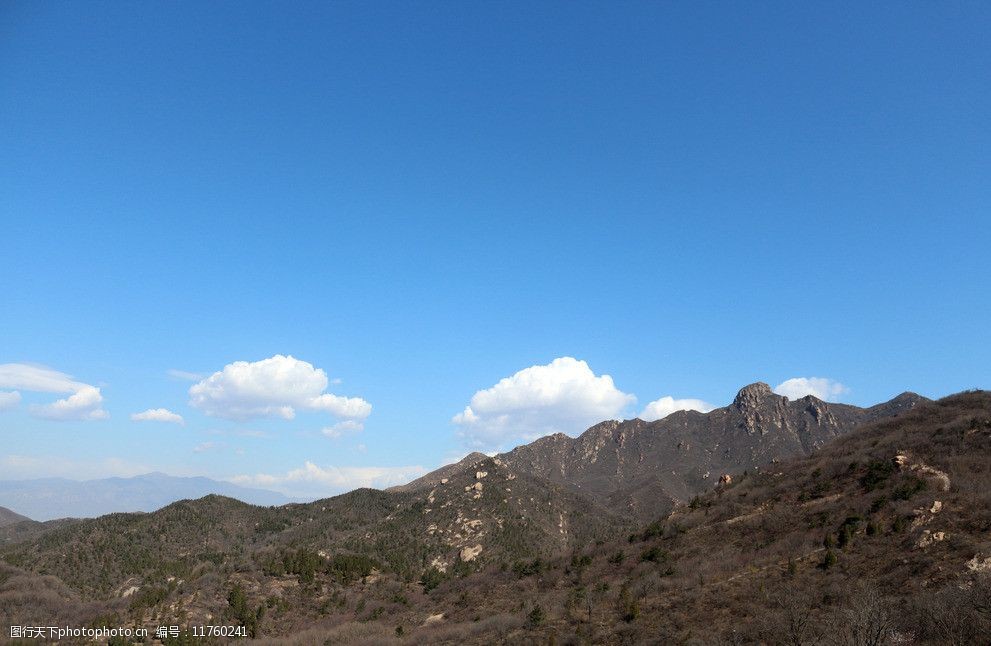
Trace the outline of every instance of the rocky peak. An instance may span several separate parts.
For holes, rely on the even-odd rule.
[[[742,418],[742,425],[749,434],[759,433],[763,435],[774,429],[787,429],[790,425],[787,414],[787,398],[774,394],[769,385],[762,382],[756,382],[741,389],[734,400],[733,406]]]
[[[602,436],[612,436],[615,431],[624,423],[616,420],[610,420],[601,422],[587,429],[579,439],[586,440],[593,437]]]
[[[746,386],[739,391],[734,400],[734,404],[739,410],[759,407],[767,398],[775,396],[769,385],[763,382],[757,382]]]

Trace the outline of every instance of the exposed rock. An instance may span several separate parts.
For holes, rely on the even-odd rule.
[[[724,485],[730,484],[732,481],[732,476],[728,474],[724,474],[720,476],[719,480],[719,484]]]
[[[930,513],[934,514],[938,514],[942,509],[942,501],[935,501],[930,509]]]
[[[442,478],[440,481],[441,484],[447,484],[449,481],[449,479],[447,478]]]
[[[946,536],[945,532],[940,531],[938,532],[930,532],[930,530],[924,530],[922,535],[917,543],[917,547],[924,548],[941,541],[945,540]]]
[[[750,408],[754,408],[758,406],[766,399],[774,395],[773,391],[769,385],[763,382],[755,382],[744,387],[739,391],[734,400],[733,404],[739,409]]]
[[[971,571],[977,573],[991,572],[991,557],[986,557],[982,559],[981,555],[977,553],[971,560],[966,563],[966,567]]]
[[[435,557],[431,563],[431,566],[435,568],[442,573],[446,572],[449,564],[440,557]]]
[[[470,562],[476,559],[478,555],[483,551],[483,547],[480,543],[472,547],[466,547],[460,550],[459,557],[462,562]]]
[[[440,623],[444,621],[444,616],[443,612],[438,614],[430,615],[424,620],[423,626],[426,626]]]
[[[479,480],[487,476],[489,472],[483,471],[477,471],[475,475],[475,479]]]
[[[894,460],[899,469],[914,472],[934,483],[939,491],[947,492],[950,488],[951,483],[948,475],[941,471],[921,462],[914,462],[911,456],[906,453],[900,453],[895,456]]]

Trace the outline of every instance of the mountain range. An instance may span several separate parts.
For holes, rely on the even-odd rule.
[[[982,596],[991,564],[991,396],[978,390],[933,402],[908,392],[873,408],[857,408],[808,397],[793,401],[774,394],[765,383],[744,387],[730,405],[707,413],[680,412],[650,423],[639,420],[602,422],[576,438],[554,435],[494,457],[476,454],[388,492],[364,489],[312,503],[259,507],[216,495],[173,503],[153,513],[115,514],[87,520],[11,524],[0,531],[0,596],[12,594],[0,622],[47,610],[44,621],[91,621],[95,615],[125,622],[238,623],[256,636],[322,643],[399,643],[411,639],[433,643],[644,643],[658,640],[671,643],[833,643],[864,622],[880,622],[923,643],[941,643],[951,617],[963,643],[991,624]]]
[[[716,485],[723,478],[792,457],[806,455],[863,424],[910,410],[926,398],[906,392],[887,402],[868,408],[825,402],[810,395],[794,401],[774,393],[767,384],[758,382],[742,388],[730,405],[709,412],[679,411],[651,423],[642,420],[606,421],[592,427],[575,439],[559,432],[495,457],[497,461],[514,471],[538,475],[593,500],[607,508],[642,522],[668,512],[674,505]],[[433,486],[442,478],[487,456],[476,453],[453,465],[437,470],[395,490],[415,490]]]

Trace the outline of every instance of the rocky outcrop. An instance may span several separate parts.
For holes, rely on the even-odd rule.
[[[900,470],[905,471],[914,472],[918,475],[930,481],[940,491],[945,492],[949,491],[951,483],[948,475],[942,471],[921,462],[914,461],[910,455],[906,453],[900,453],[893,458]]]
[[[675,505],[719,484],[721,478],[755,470],[785,459],[808,454],[866,422],[899,414],[910,409],[923,398],[909,392],[870,409],[828,402],[809,396],[792,401],[773,392],[768,384],[759,382],[741,388],[730,405],[705,413],[681,410],[653,423],[638,419],[621,421],[611,420],[596,424],[574,439],[559,432],[495,457],[496,466],[550,480],[641,523],[667,514]],[[452,467],[446,467],[401,489],[426,489],[456,473],[466,474],[479,484],[491,469],[482,467],[485,455],[473,454]],[[480,488],[469,494],[472,500],[481,494]]]
[[[606,421],[594,426],[575,439],[557,433],[501,455],[497,458],[514,470],[537,474],[562,484],[610,508],[623,511],[643,522],[666,514],[676,502],[686,502],[703,491],[719,484],[721,477],[758,469],[777,461],[808,454],[866,422],[904,412],[923,398],[908,393],[869,409],[829,402],[809,396],[793,401],[774,393],[768,384],[759,382],[741,388],[730,405],[707,413],[681,410],[653,423],[640,420]]]

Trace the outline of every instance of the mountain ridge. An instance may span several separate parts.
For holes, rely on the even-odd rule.
[[[704,413],[692,410],[677,411],[661,419],[649,422],[636,418],[628,420],[607,420],[593,425],[576,438],[557,432],[495,456],[513,470],[535,474],[571,488],[609,509],[621,509],[640,522],[663,515],[678,502],[685,502],[729,477],[778,461],[814,452],[829,441],[871,421],[904,413],[927,399],[909,391],[868,408],[824,401],[810,395],[793,400],[774,393],[768,383],[756,382],[742,387],[729,405]],[[468,459],[443,467],[397,489],[408,491],[429,486],[461,469],[473,469],[473,461]]]
[[[311,503],[259,508],[218,496],[179,501],[151,514],[116,514],[64,525],[0,549],[0,582],[11,604],[0,604],[0,622],[29,616],[39,608],[61,621],[88,622],[98,617],[127,622],[207,622],[219,617],[249,627],[250,635],[296,643],[548,643],[820,643],[819,635],[833,635],[840,644],[865,607],[916,644],[947,644],[946,625],[960,631],[954,643],[974,643],[991,628],[986,595],[991,583],[991,460],[991,392],[975,392],[917,404],[912,397],[865,415],[878,417],[832,439],[812,453],[772,462],[712,487],[666,514],[635,525],[571,488],[513,468],[499,456],[469,460],[432,487],[392,492],[364,489]],[[632,428],[617,422],[597,424],[584,446],[625,434],[622,445],[635,447],[648,422]],[[753,439],[779,433],[795,439],[788,429],[748,432],[743,416],[735,415],[729,431]],[[819,417],[842,419],[845,410],[822,410]],[[794,401],[796,410],[819,406],[815,400]],[[778,400],[756,412],[774,412]]]
[[[17,513],[12,510],[5,507],[0,507],[0,527],[3,527],[26,521],[32,520],[26,516]]]

